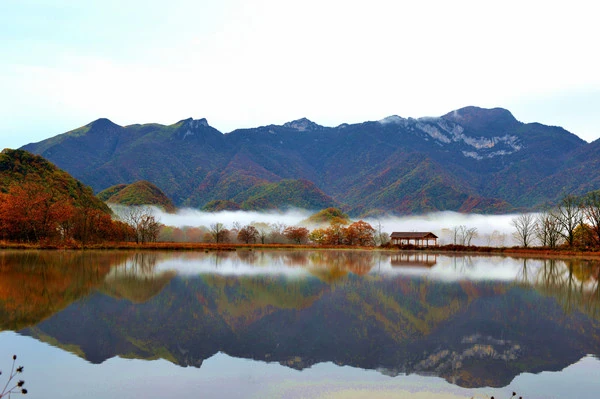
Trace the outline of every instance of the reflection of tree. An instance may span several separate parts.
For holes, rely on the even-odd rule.
[[[528,268],[527,262],[528,258],[523,258],[522,260],[523,264],[522,269],[518,271],[517,276],[517,280],[525,286],[529,286],[530,278],[529,274],[530,270]]]
[[[73,302],[87,295],[100,285],[112,266],[126,261],[130,254],[123,252],[51,252],[4,252],[0,254],[0,330],[8,329],[17,330],[37,323],[69,305]]]
[[[458,255],[453,257],[453,266],[456,271],[459,272],[463,273],[469,271],[467,270],[473,269],[473,258],[470,256],[462,255]]]
[[[599,286],[600,262],[578,259],[561,260],[553,259],[543,259],[541,267],[535,271],[527,268],[527,260],[523,259],[523,267],[518,276],[518,281],[525,285],[532,286],[546,295],[555,297],[567,313],[577,310],[581,311],[592,317],[600,319],[600,293]]]
[[[310,263],[309,268],[310,272],[325,281],[330,283],[340,279],[350,273],[357,275],[366,275],[374,266],[376,261],[373,252],[369,251],[317,251],[310,253],[309,257]]]

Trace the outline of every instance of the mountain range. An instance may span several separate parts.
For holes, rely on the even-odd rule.
[[[283,124],[236,130],[225,134],[210,126],[206,119],[186,119],[171,125],[151,124],[120,126],[107,119],[99,119],[85,126],[21,148],[46,158],[98,192],[112,186],[146,180],[158,186],[179,207],[220,207],[260,210],[293,207],[316,209],[337,205],[354,217],[382,213],[408,214],[444,210],[465,212],[498,213],[539,208],[556,202],[568,194],[580,195],[600,188],[600,140],[588,143],[562,128],[518,121],[507,109],[466,107],[441,116],[415,119],[393,116],[377,121],[324,127],[304,118]]]

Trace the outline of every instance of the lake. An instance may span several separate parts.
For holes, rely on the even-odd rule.
[[[56,398],[159,398],[182,397],[221,398],[490,398],[510,398],[513,391],[524,398],[597,398],[600,391],[600,261],[521,258],[371,251],[260,251],[240,250],[228,252],[0,251],[0,351],[1,389],[16,353],[31,398],[51,397]]]

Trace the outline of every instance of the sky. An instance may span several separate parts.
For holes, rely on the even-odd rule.
[[[589,142],[600,138],[600,54],[597,42],[600,32],[594,1],[490,1],[276,0],[159,0],[114,0],[92,1],[62,0],[0,0],[0,148],[15,148],[69,131],[104,116],[121,125],[152,122],[170,124],[189,117],[207,119],[210,125],[225,133],[236,129],[283,123],[304,117],[325,126],[376,120],[392,115],[407,117],[439,116],[468,105],[508,108],[519,121],[561,126]]]

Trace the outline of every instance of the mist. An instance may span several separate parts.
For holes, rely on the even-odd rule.
[[[369,218],[363,219],[377,229],[381,224],[381,230],[390,234],[395,231],[411,232],[416,231],[430,231],[438,236],[440,245],[453,243],[453,229],[460,226],[477,229],[477,232],[471,244],[490,246],[511,246],[517,244],[512,235],[515,230],[511,223],[516,214],[495,215],[465,214],[447,211],[422,215],[406,216],[388,216],[377,218]],[[162,224],[179,228],[204,226],[208,228],[211,224],[222,223],[227,228],[232,228],[234,223],[239,223],[241,226],[259,222],[271,224],[276,223],[287,225],[296,225],[302,222],[315,212],[297,209],[285,211],[258,212],[254,211],[235,211],[205,212],[191,208],[182,209],[175,213],[167,213],[157,208],[152,208],[154,214]]]
[[[159,218],[161,223],[170,226],[182,228],[188,226],[188,227],[209,226],[215,223],[222,223],[228,228],[232,227],[234,223],[240,223],[242,226],[257,222],[272,224],[275,223],[282,223],[286,225],[294,225],[298,224],[314,213],[303,210],[292,210],[284,212],[275,211],[271,212],[239,211],[204,212],[199,210],[187,208],[179,210],[176,214],[167,213],[155,208],[154,209],[155,215]]]
[[[513,214],[497,215],[465,214],[447,211],[422,215],[390,217],[385,217],[378,219],[366,219],[373,227],[377,228],[378,223],[381,223],[382,230],[389,233],[396,231],[410,232],[415,231],[431,231],[439,237],[438,244],[443,245],[453,243],[453,228],[461,226],[477,229],[477,233],[472,242],[475,245],[498,246],[509,246],[517,244],[512,236],[515,229],[511,222],[517,215]]]

